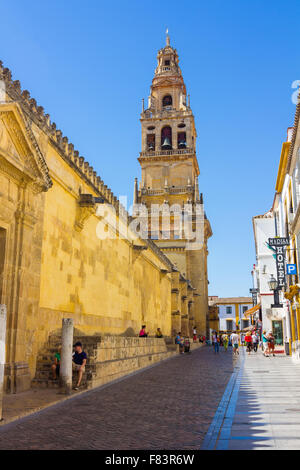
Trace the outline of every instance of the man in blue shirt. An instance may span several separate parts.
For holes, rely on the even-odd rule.
[[[78,380],[76,385],[73,390],[78,390],[80,386],[83,374],[87,360],[87,356],[85,352],[83,351],[81,342],[76,342],[74,346],[75,350],[73,354],[73,370],[77,371],[78,373]]]

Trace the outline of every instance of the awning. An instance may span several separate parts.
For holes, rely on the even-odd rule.
[[[244,316],[246,317],[252,314],[253,314],[260,309],[261,304],[260,303],[258,304],[253,307],[249,309],[245,312],[244,311]]]
[[[242,331],[245,332],[252,331],[256,329],[257,328],[253,325],[252,325],[250,326],[249,326],[243,329]]]

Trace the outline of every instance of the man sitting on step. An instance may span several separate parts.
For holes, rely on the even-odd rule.
[[[73,354],[73,370],[77,371],[78,373],[78,378],[76,386],[75,385],[74,390],[78,390],[80,386],[83,374],[85,370],[85,366],[87,361],[87,354],[83,351],[82,344],[82,343],[78,341],[74,344],[75,351]]]

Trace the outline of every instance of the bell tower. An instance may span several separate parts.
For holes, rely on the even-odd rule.
[[[142,168],[142,178],[140,186],[141,192],[141,202],[146,203],[152,200],[153,191],[163,190],[167,187],[171,189],[171,202],[176,202],[179,194],[182,201],[183,189],[189,188],[186,195],[193,199],[200,196],[191,190],[196,187],[199,170],[196,154],[196,139],[197,135],[193,116],[179,64],[177,50],[170,46],[170,39],[167,34],[166,46],[159,51],[157,57],[158,62],[152,83],[150,95],[148,99],[148,108],[141,113],[142,134],[142,149],[139,160]]]
[[[151,86],[147,109],[143,106],[141,115],[142,139],[142,147],[138,160],[141,166],[141,180],[139,185],[136,178],[134,188],[134,205],[139,204],[147,207],[149,215],[153,205],[167,206],[171,207],[175,205],[184,208],[187,203],[194,213],[200,206],[203,210],[203,196],[199,192],[198,182],[199,168],[196,153],[196,141],[197,135],[194,118],[190,105],[190,99],[187,95],[186,88],[179,65],[178,51],[170,45],[170,38],[167,32],[165,47],[159,50],[157,56],[157,64]],[[205,215],[202,229],[202,238],[203,242],[197,250],[190,250],[188,242],[182,234],[176,232],[175,216],[171,216],[170,231],[162,231],[161,220],[156,225],[157,229],[153,230],[152,221],[148,219],[148,230],[149,236],[177,268],[182,279],[190,285],[194,292],[193,299],[193,315],[190,319],[190,323],[195,323],[199,332],[206,334],[206,317],[208,313],[207,270],[207,251],[206,244],[207,240],[212,234],[209,222]]]

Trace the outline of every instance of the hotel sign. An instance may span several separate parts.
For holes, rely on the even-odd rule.
[[[269,245],[274,247],[279,246],[288,246],[290,244],[289,237],[278,237],[274,238],[269,238]]]
[[[252,294],[253,304],[254,306],[257,305],[257,299],[258,289],[256,288],[251,288],[250,290],[250,294]]]
[[[269,238],[268,244],[274,249],[276,256],[277,279],[278,283],[278,290],[285,289],[286,287],[285,264],[285,246],[289,246],[290,242],[288,237],[280,237],[276,238]]]

